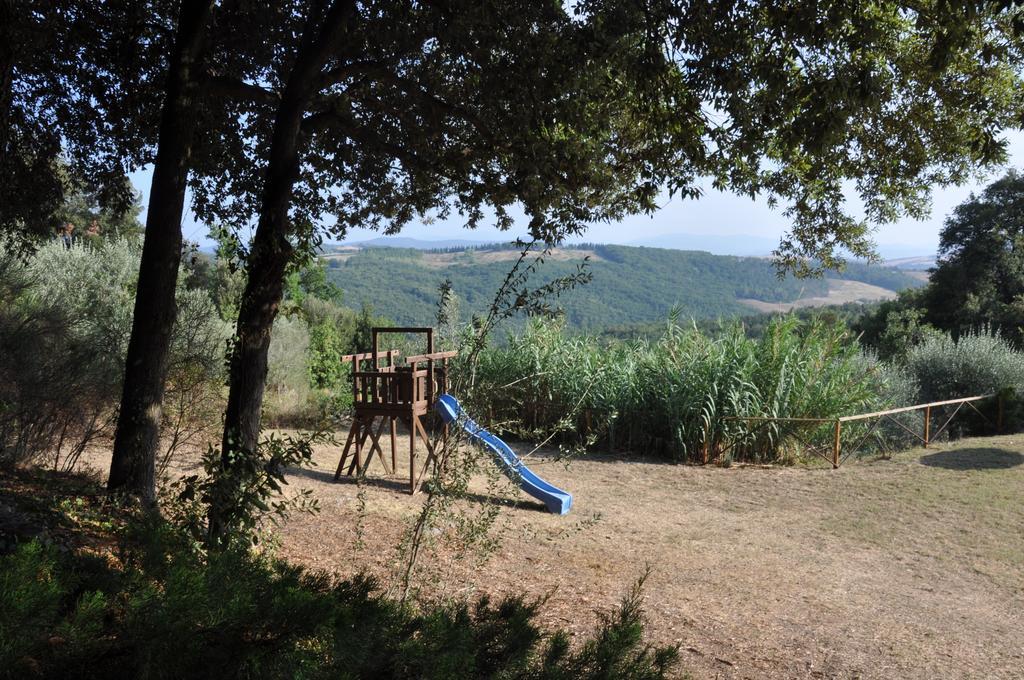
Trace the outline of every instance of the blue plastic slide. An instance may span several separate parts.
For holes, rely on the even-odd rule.
[[[481,444],[491,452],[498,464],[511,479],[518,482],[521,489],[543,502],[549,512],[566,515],[572,506],[572,495],[548,483],[531,471],[505,442],[481,427],[465,414],[457,399],[450,395],[442,394],[434,408],[447,423],[456,423],[469,435],[472,440]]]

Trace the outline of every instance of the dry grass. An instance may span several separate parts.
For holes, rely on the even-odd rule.
[[[568,466],[540,456],[529,463],[538,474],[575,495],[572,514],[557,518],[517,491],[502,515],[500,548],[482,565],[474,554],[448,550],[428,557],[425,571],[437,597],[516,592],[536,596],[552,593],[543,615],[544,622],[581,633],[594,627],[599,613],[613,608],[647,563],[654,567],[645,592],[651,638],[681,645],[684,668],[698,678],[1024,678],[1024,435],[968,440],[905,452],[888,459],[849,461],[842,469],[741,466],[729,468],[678,466],[590,455]],[[332,481],[340,450],[329,446],[317,450],[314,469],[294,471],[289,477],[292,488],[312,488],[323,508],[318,516],[297,515],[279,530],[281,556],[346,575],[365,570],[391,580],[402,562],[397,545],[425,498],[406,493],[407,440],[399,439],[399,475],[384,478],[377,462],[361,487],[350,478]],[[482,477],[473,486],[479,497],[465,506],[472,514],[493,498]],[[94,450],[83,462],[104,469],[110,452]]]
[[[852,302],[868,302],[893,299],[897,295],[895,291],[861,282],[835,279],[827,279],[828,287],[828,294],[824,296],[809,297],[800,299],[793,302],[775,303],[752,299],[739,299],[738,301],[760,312],[787,312],[797,308],[814,307],[833,305],[839,305]]]
[[[483,249],[452,252],[423,252],[422,262],[427,266],[434,268],[445,268],[450,266],[483,264],[497,262],[509,262],[517,260],[521,256],[521,251],[512,249],[502,250],[490,250]],[[592,261],[599,261],[603,259],[594,250],[553,248],[545,259],[556,261],[580,261],[589,256]]]
[[[467,250],[448,252],[437,252],[423,251],[419,262],[424,266],[434,269],[441,269],[453,266],[461,266],[511,261],[518,259],[521,254],[519,250],[507,250],[467,249]],[[561,261],[571,261],[582,260],[589,255],[591,261],[599,261],[603,259],[594,250],[553,248],[547,257],[548,260]],[[343,263],[359,254],[358,249],[339,253],[330,253],[320,257],[327,262],[333,260]]]
[[[431,558],[428,569],[445,595],[521,592],[538,596],[553,591],[544,615],[550,623],[579,632],[595,624],[597,611],[610,609],[647,563],[655,568],[645,592],[652,637],[682,645],[684,664],[697,677],[748,678],[834,677],[847,678],[1021,678],[1024,670],[1024,438],[1000,437],[908,452],[889,460],[853,462],[839,470],[759,467],[707,468],[653,464],[592,456],[565,466],[541,459],[533,463],[536,472],[575,495],[575,507],[568,517],[552,517],[527,500],[503,512],[503,539],[497,553],[482,566],[469,555],[445,552]],[[396,545],[424,498],[406,495],[400,477],[381,479],[379,467],[372,468],[361,497],[353,480],[331,481],[339,451],[319,450],[316,469],[292,474],[292,485],[314,489],[324,509],[318,517],[298,516],[280,530],[282,555],[309,565],[349,574],[365,568],[388,579],[400,560]]]

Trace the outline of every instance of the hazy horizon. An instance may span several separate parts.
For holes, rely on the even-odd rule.
[[[618,223],[592,225],[577,241],[626,245],[641,245],[663,239],[684,237],[717,239],[723,245],[733,240],[732,250],[719,246],[710,251],[719,254],[750,255],[761,254],[761,244],[776,244],[789,225],[780,208],[770,208],[764,199],[754,199],[708,189],[701,198],[689,200],[665,198],[662,207],[652,216],[630,216]],[[1008,132],[1008,164],[988,174],[981,181],[934,190],[931,214],[926,220],[903,219],[876,229],[875,240],[883,257],[900,257],[933,255],[937,250],[939,234],[945,219],[955,207],[1012,167],[1024,167],[1024,132]],[[488,242],[508,242],[525,234],[525,227],[502,232],[490,226],[467,231],[457,219],[450,218],[426,224],[412,222],[397,236],[430,241],[461,239]],[[212,244],[205,225],[198,223],[187,210],[182,228],[185,238],[205,246]],[[146,168],[130,175],[133,184],[143,196],[143,221],[148,197],[151,169]],[[355,228],[347,235],[345,242],[364,241],[383,236],[379,232]],[[517,225],[525,225],[525,219],[517,219]],[[851,200],[851,206],[856,210],[857,202]]]

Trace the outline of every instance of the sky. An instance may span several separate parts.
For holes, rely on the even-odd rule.
[[[619,223],[593,225],[582,239],[589,242],[631,244],[670,235],[721,235],[738,244],[743,241],[736,236],[746,236],[775,241],[787,230],[788,223],[780,208],[772,209],[762,200],[709,190],[699,199],[664,199],[662,207],[652,216],[631,216]],[[939,233],[946,217],[957,206],[1003,173],[1006,168],[993,171],[981,181],[962,186],[935,189],[930,217],[921,221],[905,219],[893,224],[879,226],[874,237],[885,257],[935,254]],[[401,236],[425,240],[460,239],[488,241],[509,241],[525,234],[525,220],[518,220],[519,229],[503,233],[490,226],[467,231],[455,218],[426,225],[413,222],[402,231]],[[1024,168],[1024,131],[1008,134],[1009,167]],[[205,246],[211,244],[205,225],[198,224],[190,213],[182,226],[185,238]],[[152,168],[146,168],[131,175],[132,182],[143,195],[143,206],[147,204]],[[354,242],[379,237],[379,233],[367,230],[353,230],[345,241]]]

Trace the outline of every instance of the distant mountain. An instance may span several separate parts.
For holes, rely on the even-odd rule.
[[[696,234],[678,233],[668,234],[631,241],[627,246],[688,251],[700,251],[718,255],[745,257],[769,257],[778,246],[778,239],[750,234]],[[333,253],[376,248],[410,249],[423,251],[459,248],[481,248],[507,245],[490,240],[456,239],[427,240],[396,236],[386,236],[360,241],[324,244],[324,253]],[[930,247],[902,244],[878,244],[878,250],[883,259],[893,262],[890,266],[902,269],[927,269],[934,264],[934,255],[929,254]]]
[[[928,256],[906,257],[887,260],[883,263],[885,266],[901,270],[916,271],[924,271],[936,267],[936,256],[932,255]]]
[[[703,251],[719,255],[767,257],[780,245],[778,239],[749,234],[698,234],[676,233],[641,239],[629,242],[631,246]],[[929,254],[931,247],[908,244],[880,243],[877,247],[880,254],[884,259],[895,259],[908,260],[922,258],[935,258]]]
[[[610,245],[589,245],[560,248],[550,254],[528,285],[533,289],[555,278],[570,275],[588,257],[592,282],[566,293],[552,303],[565,310],[567,322],[572,328],[598,330],[620,325],[663,321],[674,308],[684,317],[702,319],[750,314],[754,309],[783,309],[793,306],[838,304],[887,298],[900,289],[921,286],[921,281],[902,271],[850,262],[844,272],[831,274],[828,279],[799,280],[791,277],[780,279],[767,259],[715,255],[704,252]],[[369,248],[343,250],[324,255],[330,279],[341,288],[348,306],[372,305],[374,311],[401,324],[418,325],[432,323],[436,313],[438,288],[445,279],[451,282],[463,320],[485,311],[519,251],[506,247],[436,250]]]
[[[492,244],[493,241],[461,239],[435,240],[423,240],[405,237],[387,236],[360,241],[324,245],[325,252],[331,252],[340,249],[357,248],[361,249],[370,248],[396,248],[420,250],[427,250],[457,248],[472,248]]]
[[[718,255],[726,255],[764,257],[770,256],[772,252],[778,245],[778,239],[749,235],[695,234],[677,233],[679,234],[668,234],[631,241],[628,245],[639,247],[649,247],[678,250],[703,251]]]

